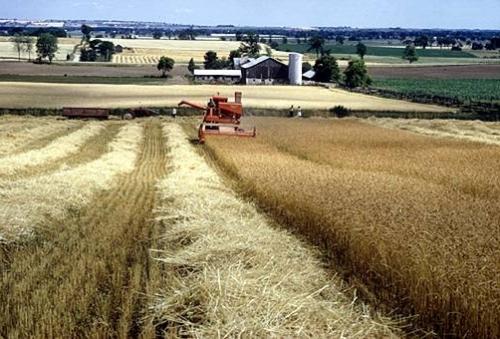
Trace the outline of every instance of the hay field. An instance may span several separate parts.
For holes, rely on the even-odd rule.
[[[123,53],[115,54],[111,62],[125,64],[156,64],[161,56],[167,56],[173,58],[177,64],[187,64],[192,57],[196,63],[201,64],[204,60],[204,55],[209,49],[217,52],[219,58],[228,57],[231,51],[239,48],[241,42],[233,41],[212,41],[196,40],[194,41],[157,39],[102,39],[113,42],[116,45],[120,45],[130,49],[125,49]],[[288,60],[288,54],[283,52],[273,51],[274,56],[284,60]]]
[[[209,97],[219,92],[232,98],[235,91],[243,91],[244,106],[254,108],[267,108],[288,109],[291,105],[300,106],[304,109],[328,109],[337,105],[342,105],[348,108],[358,110],[368,110],[408,112],[449,112],[450,108],[406,102],[353,93],[338,89],[328,89],[317,87],[274,86],[270,87],[258,86],[221,86],[201,85],[197,86],[183,85],[159,86],[62,84],[9,82],[2,82],[0,86],[0,107],[19,108],[39,107],[50,108],[60,108],[64,106],[104,107],[175,106],[183,99],[205,103]],[[246,110],[251,114],[251,109]]]
[[[498,317],[500,313],[500,230],[499,226],[500,164],[500,148],[496,145],[452,138],[422,136],[411,132],[374,126],[357,120],[296,119],[256,118],[249,122],[257,124],[258,137],[254,139],[209,138],[207,144],[209,152],[226,172],[236,179],[236,186],[276,218],[321,247],[334,263],[344,268],[346,276],[361,283],[368,297],[375,295],[377,300],[398,308],[404,313],[415,316],[413,322],[440,335],[492,338],[500,336]],[[484,126],[480,123],[468,123],[474,125],[479,139],[484,137]],[[470,135],[472,126],[450,123],[451,128],[462,129]],[[487,128],[498,131],[499,125],[491,124]]]

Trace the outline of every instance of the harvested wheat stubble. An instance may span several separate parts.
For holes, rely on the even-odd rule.
[[[401,129],[421,134],[437,137],[461,139],[495,145],[500,145],[500,123],[496,122],[469,121],[451,120],[430,120],[408,119],[372,118],[365,120],[373,124],[384,127],[396,129]]]
[[[90,123],[80,129],[68,135],[59,138],[55,140],[42,149],[33,150],[18,154],[6,156],[7,157],[0,158],[0,175],[5,174],[12,174],[24,168],[37,166],[52,161],[62,158],[70,154],[78,152],[79,148],[88,140],[104,130],[104,124],[100,123]]]
[[[305,109],[328,109],[339,104],[349,109],[406,112],[449,112],[455,110],[447,107],[414,103],[349,92],[341,89],[327,89],[320,87],[306,86],[302,87],[294,86],[246,86],[180,85],[158,86],[130,85],[63,84],[8,82],[2,82],[0,86],[0,106],[13,108],[42,107],[58,108],[66,106],[103,107],[176,106],[181,99],[187,99],[203,103],[211,96],[218,92],[222,95],[233,97],[235,91],[243,91],[245,107],[287,109],[293,104]],[[20,96],[28,97],[28,100],[19,100]]]
[[[83,165],[67,170],[62,169],[47,175],[13,181],[0,181],[0,242],[14,240],[23,235],[30,235],[34,227],[43,224],[46,215],[61,220],[69,209],[81,207],[86,204],[95,191],[108,188],[116,175],[127,173],[133,170],[140,144],[142,139],[143,129],[141,125],[131,123],[121,129],[114,141],[109,146],[109,152],[98,159]]]
[[[63,121],[45,117],[27,117],[5,116],[0,118],[0,157],[15,153],[22,152],[25,147],[37,146],[36,142],[52,136],[65,129],[70,129],[78,126],[81,122],[73,121]]]
[[[329,277],[316,257],[317,253],[285,231],[271,227],[270,221],[258,213],[253,205],[238,199],[190,145],[180,126],[175,124],[167,124],[164,129],[170,151],[170,171],[167,178],[158,185],[163,203],[157,210],[158,220],[166,226],[164,239],[167,243],[167,251],[151,251],[171,275],[170,283],[159,292],[151,308],[152,316],[174,334],[192,337],[237,337],[241,336],[306,337],[391,337],[396,335],[391,331],[392,323],[387,319],[371,316],[368,307],[346,297],[341,280],[336,277]]]

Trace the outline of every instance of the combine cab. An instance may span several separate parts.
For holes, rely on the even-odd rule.
[[[250,131],[246,131],[240,127],[240,120],[243,115],[243,109],[241,100],[242,96],[241,92],[235,92],[235,102],[228,102],[228,97],[219,96],[219,95],[211,97],[206,107],[205,106],[185,101],[180,101],[179,106],[189,106],[204,111],[203,121],[199,128],[199,142],[204,144],[206,135],[238,136],[240,137],[256,137],[256,131],[255,127]]]

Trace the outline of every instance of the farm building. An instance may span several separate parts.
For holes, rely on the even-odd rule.
[[[242,76],[241,70],[194,70],[194,77],[196,81],[203,82],[207,82],[209,83],[214,82],[235,83],[239,83]]]
[[[241,65],[242,83],[247,84],[265,84],[288,83],[289,79],[288,74],[288,67],[287,65],[267,56],[263,56]]]
[[[316,74],[317,73],[313,70],[309,70],[302,75],[304,83],[310,83],[314,82],[314,78]]]
[[[239,82],[243,84],[251,85],[258,84],[270,85],[275,84],[283,84],[302,85],[302,55],[297,53],[289,53],[289,65],[268,56],[262,56],[256,59],[247,57],[235,58],[233,60],[235,70],[194,70],[195,80],[206,82],[212,82],[217,81],[229,83],[235,83]]]

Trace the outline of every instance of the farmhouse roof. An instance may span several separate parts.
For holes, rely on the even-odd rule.
[[[198,70],[194,70],[194,75],[197,76],[224,76],[241,77],[241,70],[200,70],[196,69]]]

